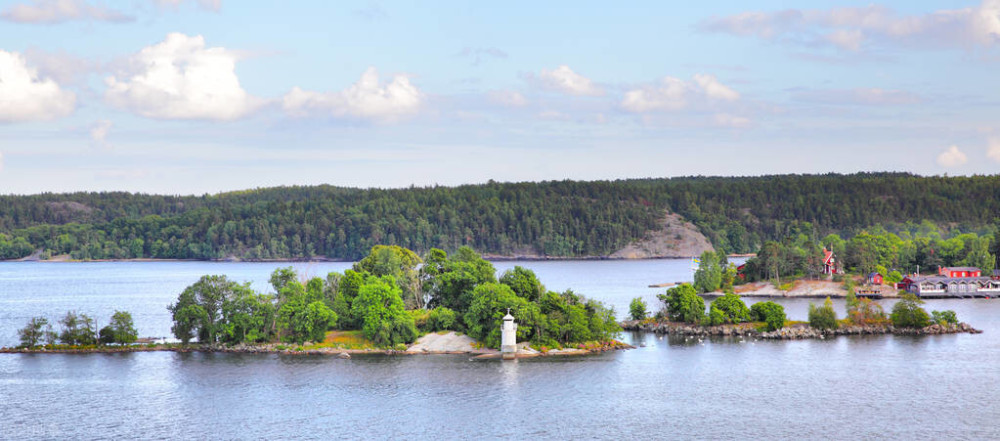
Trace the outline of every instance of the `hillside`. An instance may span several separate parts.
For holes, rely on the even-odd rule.
[[[868,173],[848,175],[791,175],[735,178],[703,177],[582,182],[494,183],[462,186],[395,189],[355,189],[327,186],[270,188],[200,196],[166,196],[116,192],[0,196],[0,258],[21,258],[41,248],[44,255],[68,254],[79,259],[131,258],[248,259],[309,258],[356,259],[377,243],[396,244],[422,252],[432,247],[451,250],[465,244],[490,255],[507,256],[572,257],[595,256],[638,257],[662,255],[673,247],[697,248],[703,245],[686,225],[690,224],[715,247],[731,252],[753,252],[766,240],[802,233],[819,236],[833,231],[847,235],[875,224],[890,226],[930,220],[950,228],[973,230],[994,223],[1000,210],[1000,176],[926,177],[895,173]],[[676,221],[664,223],[664,212]]]

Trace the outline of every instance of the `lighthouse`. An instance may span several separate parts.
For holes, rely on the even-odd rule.
[[[516,346],[516,335],[517,325],[514,321],[514,317],[510,313],[509,307],[508,312],[503,318],[503,323],[501,331],[501,349],[502,359],[507,360],[516,358],[517,347]]]

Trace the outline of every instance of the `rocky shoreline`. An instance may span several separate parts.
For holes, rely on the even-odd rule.
[[[660,334],[690,336],[722,336],[785,340],[802,339],[822,339],[828,337],[856,335],[935,335],[965,333],[978,334],[983,332],[965,323],[947,326],[936,324],[921,328],[896,328],[890,324],[878,325],[856,325],[842,326],[836,329],[822,330],[812,328],[805,324],[794,324],[775,331],[765,332],[758,330],[755,325],[747,323],[712,326],[703,326],[672,322],[630,321],[620,323],[625,331],[640,331]]]
[[[256,345],[242,344],[231,346],[224,345],[174,344],[160,344],[117,346],[73,347],[38,347],[34,348],[4,347],[0,348],[0,354],[87,354],[100,353],[107,354],[140,352],[221,353],[299,355],[326,355],[349,360],[352,355],[364,354],[383,355],[473,355],[479,358],[495,358],[501,356],[499,351],[486,348],[481,349],[471,348],[464,350],[422,350],[366,349],[350,349],[334,347],[317,347],[289,345],[274,343]],[[541,351],[536,351],[529,348],[519,352],[518,358],[595,354],[613,350],[634,349],[629,345],[616,341],[603,344]]]

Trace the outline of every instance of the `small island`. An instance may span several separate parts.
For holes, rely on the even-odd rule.
[[[62,330],[56,333],[46,317],[34,317],[19,332],[20,346],[0,349],[0,353],[64,353],[160,351],[190,351],[349,355],[353,353],[414,354],[462,353],[489,356],[499,353],[502,317],[508,312],[517,318],[518,357],[585,354],[630,347],[614,339],[622,332],[613,309],[568,290],[561,293],[546,290],[533,271],[518,266],[497,277],[495,266],[470,248],[464,246],[451,255],[434,248],[422,258],[410,250],[397,246],[376,246],[348,271],[310,278],[300,277],[291,267],[275,270],[269,280],[274,293],[258,293],[247,283],[237,283],[223,276],[204,276],[179,294],[177,301],[167,307],[173,321],[172,332],[178,343],[139,341],[130,313],[117,310],[108,326],[98,331],[92,317],[71,311],[58,321]]]
[[[810,304],[807,322],[788,321],[783,306],[772,301],[759,302],[748,307],[742,299],[730,290],[710,303],[706,314],[705,299],[698,295],[692,284],[681,284],[658,296],[664,307],[653,317],[648,316],[646,303],[640,298],[633,299],[630,305],[630,319],[621,323],[624,330],[641,331],[672,335],[750,337],[764,339],[792,339],[823,338],[842,335],[929,335],[963,333],[977,334],[983,332],[959,321],[955,312],[950,310],[928,312],[922,308],[923,301],[909,293],[902,294],[899,301],[894,305],[891,314],[886,314],[881,305],[867,298],[858,298],[849,291],[846,300],[846,316],[839,320],[830,297],[820,306]]]

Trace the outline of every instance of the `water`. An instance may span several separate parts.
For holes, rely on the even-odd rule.
[[[153,353],[65,355],[0,354],[0,439],[103,439],[114,438],[249,439],[272,438],[553,438],[846,439],[998,439],[1000,408],[994,401],[1000,389],[996,368],[1000,363],[1000,300],[931,300],[927,309],[950,309],[986,333],[922,337],[857,337],[787,342],[669,338],[646,334],[625,334],[625,340],[646,345],[633,350],[585,357],[520,360],[516,362],[471,361],[465,356],[356,356],[349,361],[319,356]],[[280,264],[208,263],[1,263],[0,268],[0,344],[16,344],[15,330],[36,314],[55,318],[69,308],[93,315],[103,325],[116,307],[132,311],[141,335],[167,335],[170,326],[165,306],[200,275],[221,273],[264,290],[269,272]],[[633,296],[643,296],[652,306],[659,291],[646,285],[690,278],[689,261],[498,262],[500,271],[516,264],[534,269],[549,289],[569,289],[615,306],[622,314]],[[296,266],[314,276],[346,268],[349,264],[315,264]],[[804,319],[808,300],[782,300],[792,319]]]

